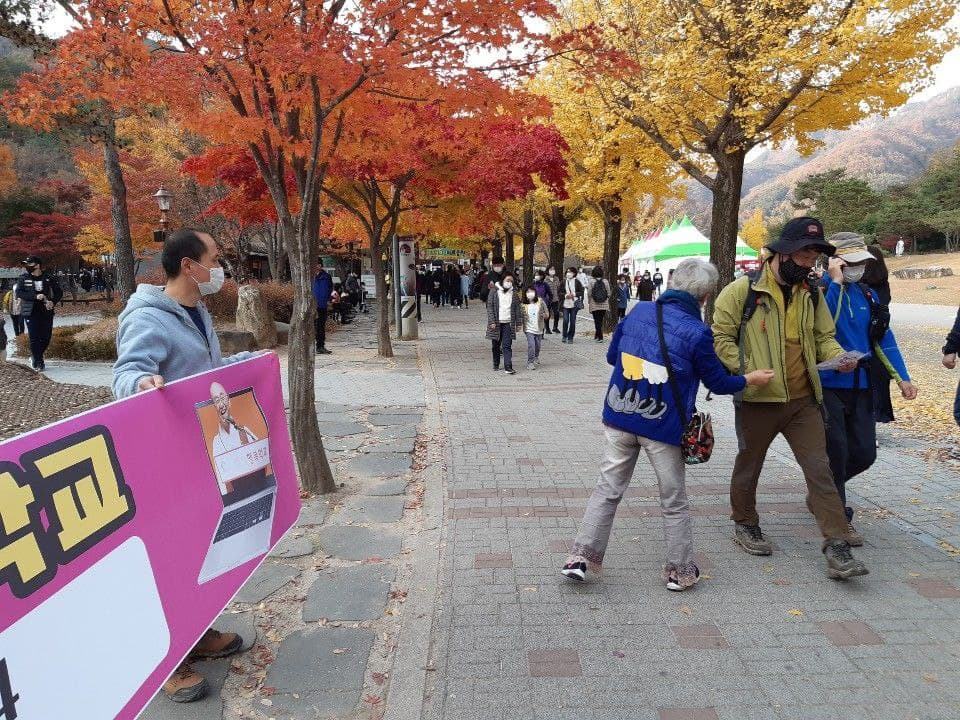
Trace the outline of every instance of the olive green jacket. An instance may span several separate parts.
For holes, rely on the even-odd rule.
[[[785,309],[781,290],[777,286],[768,262],[752,285],[757,293],[758,306],[745,327],[744,366],[743,374],[759,369],[772,369],[775,374],[770,383],[764,387],[747,386],[742,399],[747,402],[787,402],[789,398],[786,379]],[[791,302],[800,302],[798,319],[800,326],[800,342],[810,383],[818,404],[822,403],[822,389],[816,364],[838,356],[845,352],[835,339],[835,326],[825,299],[821,297],[815,309],[807,284],[794,286]],[[742,277],[723,289],[716,300],[712,328],[715,340],[715,350],[722,363],[733,373],[741,374],[739,344],[740,329],[750,278]],[[818,287],[812,292],[821,292]]]

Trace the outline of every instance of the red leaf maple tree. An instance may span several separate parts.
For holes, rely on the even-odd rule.
[[[77,51],[110,69],[117,95],[133,94],[143,103],[165,105],[178,123],[216,145],[246,146],[270,194],[289,259],[295,299],[290,336],[289,390],[291,407],[291,434],[304,487],[329,492],[336,488],[323,448],[315,410],[314,375],[314,304],[311,288],[320,224],[320,191],[345,129],[350,103],[368,94],[390,97],[406,94],[409,88],[441,86],[455,82],[481,51],[513,55],[537,48],[544,38],[527,27],[532,18],[550,16],[555,12],[549,0],[412,0],[388,5],[380,0],[276,3],[269,0],[209,0],[203,3],[144,0],[84,0],[78,3],[84,17],[94,18],[77,31]],[[291,171],[295,180],[297,205],[291,204],[286,182]]]

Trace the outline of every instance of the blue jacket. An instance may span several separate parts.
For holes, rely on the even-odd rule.
[[[117,359],[113,371],[113,394],[119,399],[135,394],[140,380],[151,375],[159,375],[169,382],[254,357],[254,353],[242,352],[226,358],[222,358],[219,342],[211,317],[202,302],[197,305],[207,333],[202,334],[187,312],[158,286],[140,284],[120,315],[117,339]]]
[[[857,350],[871,355],[871,362],[881,362],[895,381],[909,380],[908,371],[891,329],[888,329],[881,342],[872,347],[868,335],[870,316],[870,305],[859,284],[838,284],[825,275],[824,294],[826,302],[836,326],[836,341],[846,350]],[[835,389],[853,389],[857,374],[859,374],[859,390],[869,390],[869,373],[865,367],[852,373],[841,373],[832,370],[820,371],[821,384],[825,387]]]
[[[330,300],[333,289],[333,282],[331,276],[325,270],[316,275],[313,281],[312,288],[313,294],[318,308],[322,309],[327,307]]]
[[[654,440],[674,445],[680,444],[685,424],[694,410],[697,394],[701,381],[715,394],[733,394],[744,389],[746,382],[743,377],[730,375],[715,354],[712,331],[701,321],[699,305],[692,296],[684,292],[669,290],[656,302],[639,302],[618,326],[608,349],[607,360],[614,368],[603,407],[603,422],[607,425]],[[682,413],[677,411],[660,350],[656,314],[656,304],[663,304],[664,332],[668,351],[683,404]]]
[[[627,309],[631,295],[629,283],[622,286],[618,286],[618,307],[621,309]]]

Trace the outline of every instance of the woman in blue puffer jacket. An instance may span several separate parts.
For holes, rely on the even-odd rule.
[[[667,550],[663,576],[669,590],[683,590],[696,583],[700,572],[692,560],[692,528],[685,486],[685,466],[680,447],[685,424],[695,409],[695,401],[701,380],[715,394],[735,394],[749,385],[765,385],[773,376],[772,370],[757,370],[745,376],[731,376],[715,355],[712,332],[701,320],[701,308],[715,293],[719,274],[714,266],[694,257],[678,264],[670,288],[655,302],[640,302],[617,328],[607,354],[607,360],[614,367],[603,408],[606,442],[599,481],[588,503],[570,555],[561,573],[576,580],[586,580],[588,569],[599,574],[617,507],[629,484],[641,449],[645,451],[658,479]],[[664,340],[682,408],[677,408],[669,374],[661,351],[659,323],[662,316]]]

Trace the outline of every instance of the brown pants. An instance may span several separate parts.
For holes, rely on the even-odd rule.
[[[835,486],[826,450],[824,423],[820,410],[811,397],[783,403],[744,403],[736,411],[736,425],[739,448],[732,475],[730,495],[733,521],[748,525],[760,525],[756,505],[756,496],[758,481],[769,446],[778,434],[783,434],[804,474],[808,489],[808,497],[821,532],[826,539],[846,539],[848,524],[846,515]]]

